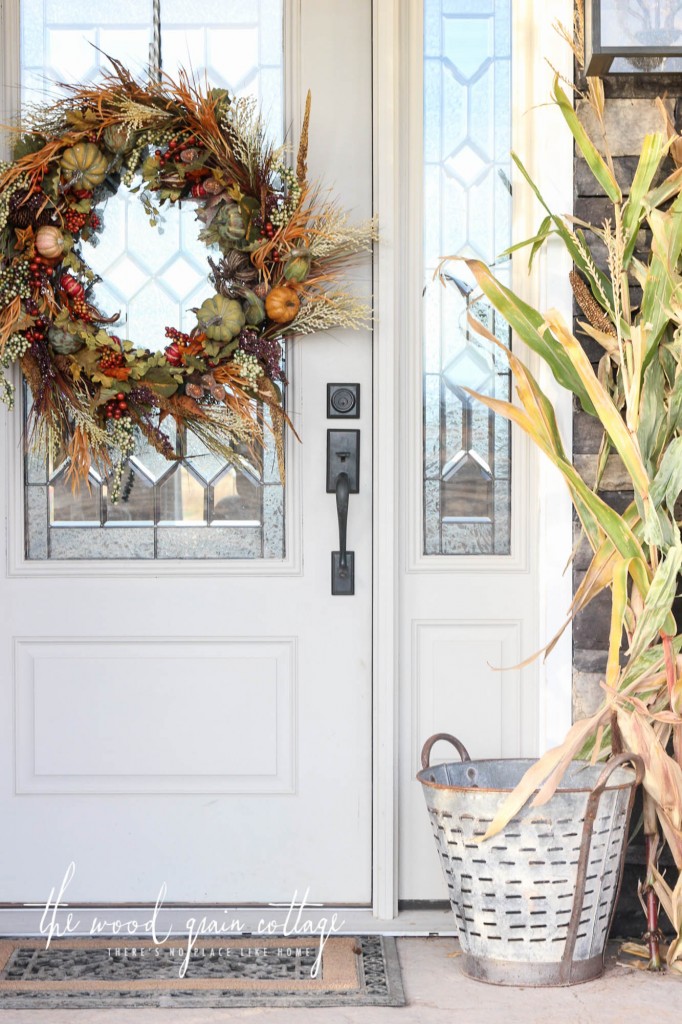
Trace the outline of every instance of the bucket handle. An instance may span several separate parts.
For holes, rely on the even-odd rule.
[[[643,760],[639,755],[632,753],[624,752],[608,760],[605,765],[592,791],[590,798],[590,804],[601,796],[612,773],[615,769],[629,763],[634,767],[636,775],[634,785],[634,789],[641,784],[643,779],[645,770]]]
[[[464,745],[457,738],[450,734],[444,733],[438,733],[431,736],[424,744],[421,755],[421,761],[422,769],[425,770],[430,767],[430,757],[431,751],[436,742],[440,740],[446,741],[455,747],[459,754],[462,762],[467,762],[471,760],[468,752]]]
[[[586,805],[576,879],[576,885],[571,915],[568,926],[566,942],[563,954],[560,972],[564,981],[570,979],[573,957],[584,899],[587,869],[589,860],[593,828],[597,813],[600,798],[614,770],[628,763],[635,768],[635,781],[631,788],[625,824],[626,829],[630,818],[635,791],[643,780],[645,768],[642,758],[634,753],[624,752],[607,761],[591,792]],[[619,880],[613,903],[611,917],[615,911],[622,879],[623,862],[627,843],[624,840],[618,874]]]

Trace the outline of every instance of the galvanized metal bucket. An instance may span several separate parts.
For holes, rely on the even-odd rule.
[[[428,739],[422,751],[422,769],[417,776],[422,785],[458,929],[464,972],[472,978],[496,984],[530,986],[566,986],[594,979],[603,972],[605,945],[619,889],[629,821],[636,786],[641,782],[644,770],[641,758],[626,752],[599,766],[573,760],[549,802],[535,808],[528,802],[503,830],[485,842],[480,841],[504,799],[531,765],[533,760],[471,760],[461,741],[443,732]],[[438,740],[446,740],[456,747],[462,761],[429,766],[432,747]]]

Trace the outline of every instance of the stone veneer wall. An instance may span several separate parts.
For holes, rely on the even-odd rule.
[[[647,132],[663,130],[662,118],[655,105],[657,95],[663,98],[677,124],[677,95],[682,94],[682,76],[639,75],[604,78],[607,129],[619,184],[626,193],[632,178],[643,138]],[[573,720],[587,716],[598,707],[604,693],[599,687],[606,665],[610,610],[610,593],[603,593],[575,620],[573,639]],[[610,204],[600,191],[582,158],[575,157],[574,215],[592,224],[600,224],[608,214]],[[594,481],[601,432],[595,420],[575,407],[573,421],[573,451],[575,465],[589,483]],[[602,483],[602,496],[620,512],[632,499],[632,493],[627,490],[627,478],[616,456],[610,455]],[[584,540],[572,564],[574,589],[583,576],[589,562],[590,550]],[[595,366],[604,352],[597,343],[577,333]],[[606,262],[606,248],[590,233],[588,238],[598,263],[604,269]],[[646,255],[648,240],[644,231],[638,241],[638,255]],[[589,128],[590,112],[583,101],[579,101],[579,109]],[[639,300],[638,289],[631,289],[633,307]],[[594,141],[598,145],[598,132],[590,131]],[[584,318],[575,305],[574,314]]]

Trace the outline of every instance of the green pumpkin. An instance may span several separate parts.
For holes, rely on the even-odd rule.
[[[104,181],[109,167],[108,160],[95,144],[81,142],[63,152],[60,162],[61,172],[64,178],[72,182],[79,188],[85,190],[91,190]]]
[[[131,151],[136,143],[136,134],[129,126],[122,124],[114,124],[107,127],[103,133],[103,140],[108,149],[117,155],[122,155]]]
[[[216,230],[221,240],[237,242],[242,241],[246,235],[246,227],[243,215],[238,205],[233,202],[224,203],[211,224]]]
[[[284,275],[285,279],[293,282],[300,283],[306,279],[309,273],[311,264],[311,255],[307,248],[300,247],[292,250],[284,266]]]
[[[52,326],[48,332],[48,341],[54,351],[59,354],[64,355],[69,355],[78,351],[83,348],[85,343],[79,335],[75,334],[71,334],[59,328]]]
[[[238,335],[245,323],[245,315],[240,302],[217,294],[203,302],[196,314],[200,330],[204,332],[210,340],[228,342]]]

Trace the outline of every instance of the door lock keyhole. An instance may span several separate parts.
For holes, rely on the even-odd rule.
[[[347,388],[342,387],[334,391],[331,399],[331,403],[334,410],[342,414],[347,414],[354,409],[356,402],[355,396],[351,390]]]

